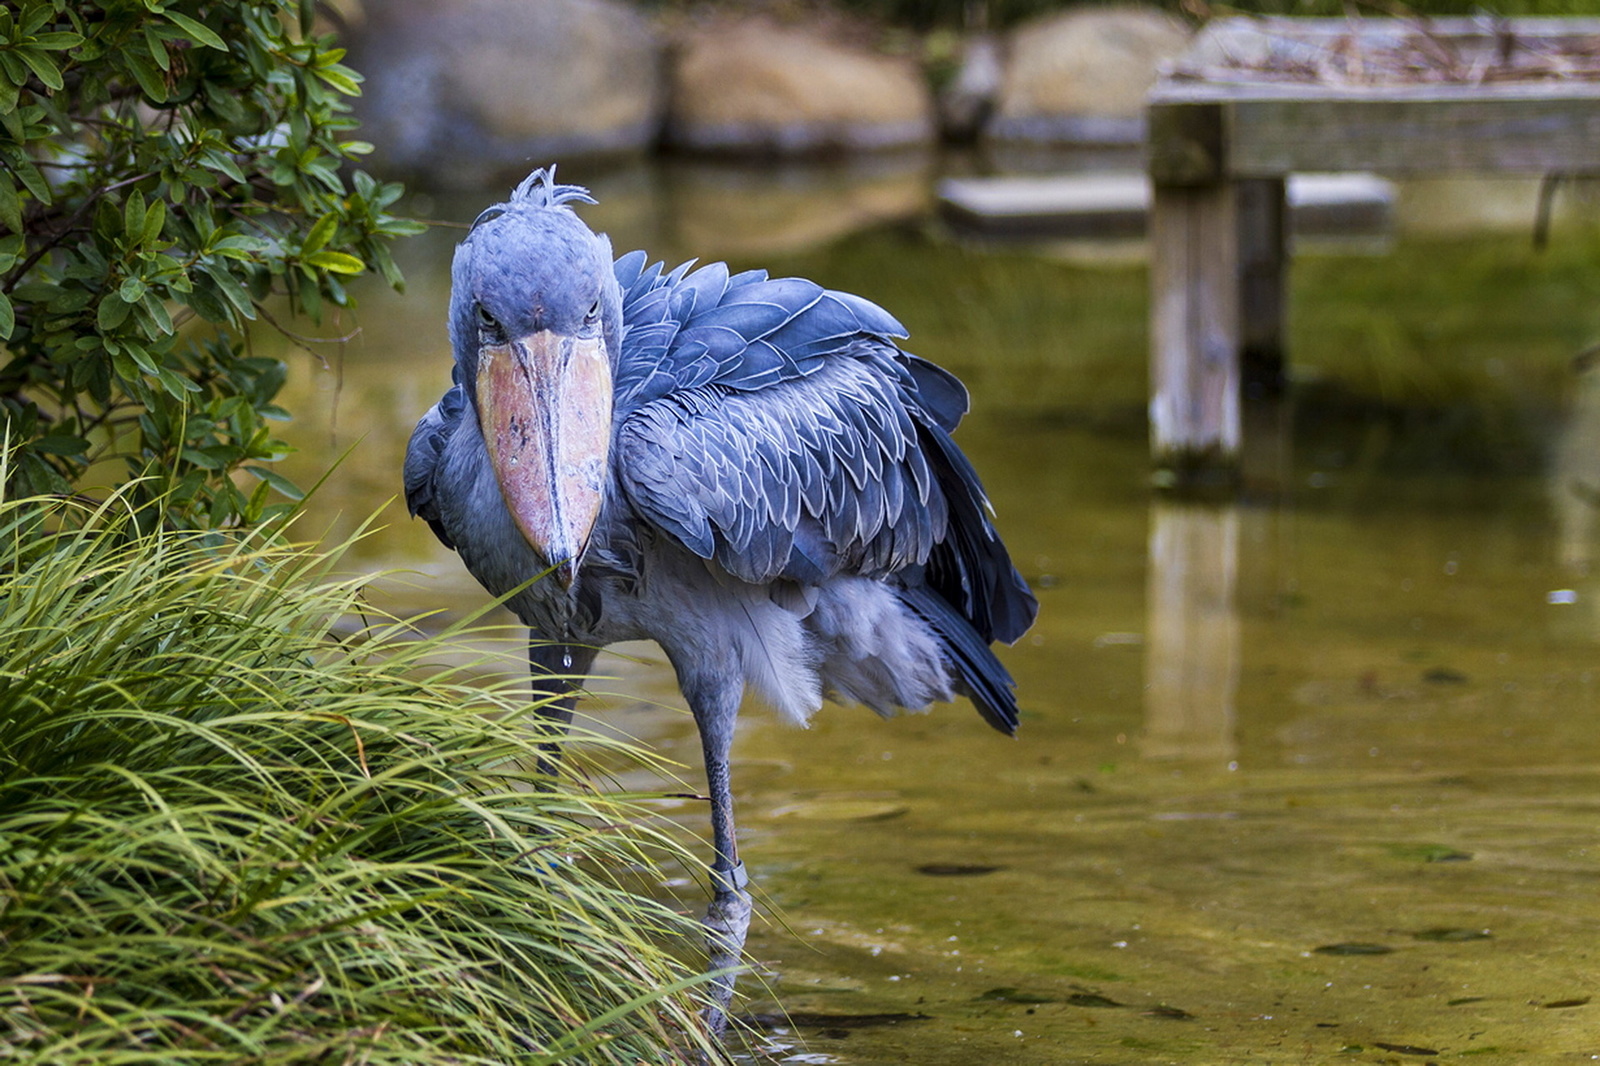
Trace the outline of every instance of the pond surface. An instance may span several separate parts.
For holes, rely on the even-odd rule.
[[[594,218],[623,249],[647,242],[670,258],[700,251],[858,291],[885,304],[912,329],[910,348],[958,371],[972,386],[975,411],[958,435],[990,487],[1001,529],[1042,601],[1037,628],[1002,656],[1017,676],[1024,721],[1015,741],[994,733],[964,704],[883,723],[861,709],[826,708],[809,730],[790,729],[757,707],[746,712],[734,757],[742,846],[760,893],[749,948],[764,970],[743,982],[752,1014],[791,1014],[761,1056],[795,1062],[952,1064],[1573,1061],[1600,1057],[1600,584],[1592,574],[1600,484],[1600,383],[1574,370],[1573,356],[1600,336],[1593,234],[1565,229],[1544,254],[1531,251],[1526,233],[1402,233],[1382,255],[1307,256],[1295,264],[1292,340],[1297,402],[1291,446],[1275,454],[1286,491],[1271,499],[1217,507],[1171,502],[1150,491],[1144,438],[1145,274],[1139,262],[966,248],[929,231],[923,179],[873,175],[776,184],[749,177],[674,178],[632,173],[601,181]],[[357,341],[325,349],[335,372],[296,354],[294,472],[305,482],[347,448],[351,452],[313,506],[312,526],[344,531],[395,494],[409,428],[449,380],[443,319],[452,231],[438,231],[407,249],[408,297],[366,294]],[[604,659],[594,712],[699,772],[696,740],[659,652],[632,646]],[[356,549],[353,565],[413,571],[386,583],[402,608],[470,609],[483,595],[427,530],[392,507],[388,527]],[[842,236],[829,203],[893,222]],[[469,220],[494,194],[430,211]],[[662,813],[705,831],[689,801]],[[684,906],[702,908],[698,883],[683,883]]]

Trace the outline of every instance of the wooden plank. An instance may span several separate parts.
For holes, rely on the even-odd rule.
[[[1342,37],[1355,37],[1366,46],[1392,45],[1416,33],[1464,45],[1498,45],[1502,27],[1521,39],[1544,43],[1600,36],[1600,19],[1551,16],[1544,18],[1516,18],[1506,22],[1474,18],[1411,19],[1399,18],[1306,19],[1281,16],[1244,16],[1209,21],[1184,57],[1188,61],[1228,56],[1237,59],[1250,59],[1291,49],[1297,41],[1325,47]]]
[[[1388,173],[1455,171],[1539,173],[1552,170],[1585,171],[1600,169],[1600,83],[1505,84],[1492,92],[1473,86],[1434,86],[1372,90],[1310,85],[1162,82],[1150,93],[1150,171],[1154,179],[1172,184],[1210,181],[1223,174],[1267,177],[1302,170],[1372,170]]]
[[[1194,80],[1166,77],[1153,86],[1146,98],[1148,105],[1168,107],[1216,105],[1258,101],[1398,101],[1412,103],[1481,103],[1497,101],[1557,100],[1579,102],[1600,100],[1600,82],[1577,79],[1508,83],[1488,85],[1436,83],[1374,86],[1283,81],[1228,81]]]
[[[1150,225],[1151,265],[1151,442],[1155,460],[1179,485],[1190,486],[1235,476],[1240,445],[1240,248],[1236,190],[1230,182],[1204,186],[1155,185]]]
[[[1600,19],[1560,17],[1503,19],[1485,18],[1372,18],[1326,19],[1235,17],[1211,21],[1169,70],[1168,79],[1183,80],[1201,79],[1214,83],[1259,83],[1271,81],[1308,86],[1305,71],[1349,72],[1397,89],[1393,67],[1384,62],[1403,56],[1426,64],[1411,73],[1419,78],[1469,74],[1462,82],[1496,78],[1501,85],[1538,74],[1546,75],[1529,81],[1546,87],[1557,83],[1550,60],[1555,53],[1585,51],[1600,34]],[[1358,53],[1373,57],[1375,65],[1350,60]]]
[[[1589,100],[1531,99],[1405,99],[1238,100],[1228,106],[1229,141],[1226,168],[1234,175],[1269,177],[1305,169],[1372,170],[1390,174],[1445,171],[1541,173],[1554,170],[1600,170],[1600,98]]]

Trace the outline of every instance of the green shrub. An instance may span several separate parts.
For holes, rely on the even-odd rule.
[[[285,374],[281,362],[251,357],[240,337],[274,294],[313,317],[349,303],[343,279],[370,268],[401,284],[386,244],[420,227],[388,213],[401,189],[340,168],[370,148],[352,138],[346,98],[359,92],[360,76],[340,63],[344,51],[315,31],[313,0],[22,0],[0,6],[0,419],[20,448],[10,471],[14,492],[67,492],[94,463],[110,462],[113,482],[148,473],[135,496],[164,502],[168,521],[217,526],[265,517],[271,484],[294,496],[296,489],[265,466],[286,450],[269,423],[287,416],[272,403]],[[243,469],[260,478],[242,490],[230,475]]]
[[[698,925],[625,887],[654,859],[681,854],[643,828],[636,802],[594,792],[575,771],[530,787],[543,731],[512,682],[486,683],[479,668],[437,665],[462,650],[457,630],[429,640],[362,605],[360,582],[331,579],[339,553],[283,547],[282,536],[167,532],[130,536],[130,491],[98,506],[62,498],[0,500],[0,1060],[42,1063],[621,1063],[677,1061],[700,1046],[690,970],[662,946],[698,937]],[[336,622],[366,617],[354,635],[331,639]]]

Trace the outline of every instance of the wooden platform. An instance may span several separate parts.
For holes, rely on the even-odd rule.
[[[1134,172],[1072,175],[953,178],[940,182],[938,196],[942,216],[959,232],[995,239],[1038,240],[1061,238],[1132,237],[1144,235],[1153,196],[1151,182],[1146,174]],[[1294,174],[1288,178],[1286,192],[1292,232],[1302,234],[1382,233],[1392,225],[1396,198],[1395,184],[1373,174]]]
[[[1215,22],[1158,82],[1148,97],[1151,261],[1151,426],[1153,458],[1179,484],[1224,480],[1238,470],[1243,439],[1241,397],[1244,389],[1271,394],[1282,386],[1284,361],[1284,275],[1288,252],[1287,178],[1296,171],[1376,171],[1383,174],[1600,172],[1600,21],[1576,19],[1479,20],[1317,19],[1239,19]]]

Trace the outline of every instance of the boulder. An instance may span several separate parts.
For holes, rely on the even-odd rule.
[[[1144,97],[1156,78],[1159,63],[1178,56],[1188,45],[1190,33],[1180,21],[1152,9],[1128,7],[1079,9],[1025,23],[1014,31],[1009,42],[1009,60],[987,136],[1000,141],[1116,143],[1136,142],[1142,138]]]
[[[630,6],[611,0],[367,0],[363,19],[350,29],[350,63],[368,78],[357,108],[365,138],[377,145],[373,168],[401,175],[426,188],[465,189],[519,177],[534,166],[574,157],[639,153],[654,144],[663,107],[660,77],[663,47],[651,23]]]
[[[908,59],[882,55],[805,30],[757,18],[726,17],[681,28],[674,43],[665,138],[670,147],[694,152],[776,156],[815,155],[925,144],[934,139],[936,129],[931,96],[916,65]]]

